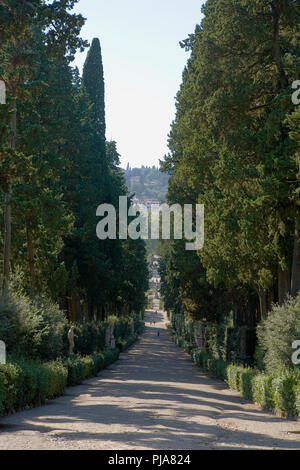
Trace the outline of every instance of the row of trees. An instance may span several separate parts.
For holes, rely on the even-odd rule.
[[[147,283],[147,268],[144,242],[127,240],[98,240],[96,236],[96,210],[99,204],[110,203],[117,206],[119,196],[128,194],[123,174],[119,167],[119,157],[115,141],[107,142],[105,136],[105,111],[103,67],[99,39],[94,39],[88,53],[81,79],[77,69],[70,67],[77,49],[82,51],[89,45],[79,37],[85,18],[70,12],[77,0],[64,0],[49,2],[42,0],[0,0],[0,79],[6,83],[7,104],[0,107],[0,247],[3,254],[3,290],[7,291],[13,272],[26,291],[32,294],[43,292],[56,301],[68,312],[70,319],[102,318],[108,313],[125,313],[143,308]]]
[[[168,197],[169,203],[205,203],[205,246],[198,254],[185,251],[183,242],[176,240],[165,246],[161,267],[162,290],[167,308],[184,311],[196,317],[217,321],[233,311],[238,324],[254,324],[267,315],[273,301],[281,303],[288,294],[296,295],[300,288],[300,213],[299,209],[300,155],[300,112],[292,101],[292,83],[300,77],[300,14],[298,1],[284,0],[207,0],[203,10],[204,20],[182,45],[191,55],[183,74],[183,82],[177,96],[177,114],[172,126],[169,141],[170,152],[161,163],[162,169],[170,174]]]

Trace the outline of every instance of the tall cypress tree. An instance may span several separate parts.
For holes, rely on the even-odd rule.
[[[84,65],[83,71],[82,82],[85,89],[93,106],[94,123],[96,132],[100,139],[102,152],[105,153],[105,135],[106,131],[105,112],[105,95],[104,74],[101,49],[99,38],[94,38],[93,40]]]

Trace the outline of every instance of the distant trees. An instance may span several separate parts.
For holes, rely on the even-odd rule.
[[[131,193],[135,193],[137,198],[142,199],[154,199],[160,201],[165,201],[166,196],[168,188],[168,175],[161,172],[155,166],[149,167],[142,166],[141,168],[130,168],[128,163],[125,173],[126,183]]]

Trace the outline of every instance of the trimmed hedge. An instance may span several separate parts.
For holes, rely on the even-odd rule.
[[[68,358],[65,364],[67,368],[68,374],[68,378],[67,382],[68,386],[72,386],[81,384],[85,380],[94,376],[101,370],[117,360],[119,357],[120,352],[118,348],[110,350],[104,351],[101,353],[97,353],[90,356],[81,357],[79,356],[75,356],[72,358]]]
[[[226,371],[227,363],[221,359],[217,359],[210,355],[204,351],[200,351],[194,350],[192,354],[193,361],[200,367],[214,376],[222,380],[226,380]]]
[[[132,334],[125,338],[123,338],[119,337],[116,342],[116,345],[118,349],[122,352],[129,348],[138,338],[138,334]]]
[[[241,351],[241,345],[240,328],[234,325],[234,320],[232,314],[221,323],[211,322],[203,320],[199,321],[194,321],[183,313],[169,313],[170,325],[169,329],[171,333],[181,338],[182,340],[191,344],[191,348],[197,348],[197,339],[199,332],[198,328],[201,324],[201,334],[202,338],[205,342],[206,351],[215,358],[228,362],[235,362],[239,359]],[[246,357],[247,364],[252,362],[255,347],[256,337],[255,330],[252,326],[248,326],[244,334],[246,338]]]
[[[84,357],[76,356],[67,359],[63,362],[59,360],[47,363],[43,363],[38,361],[13,359],[11,363],[0,365],[0,416],[21,410],[27,407],[38,406],[46,403],[47,400],[63,395],[66,386],[72,386],[81,384],[86,379],[95,376],[101,370],[113,363],[119,358],[120,350],[116,348]],[[136,335],[127,338],[126,346],[136,340]]]
[[[0,414],[5,414],[23,409],[27,406],[37,406],[45,403],[47,399],[51,399],[62,395],[67,384],[67,370],[60,361],[56,361],[43,364],[37,361],[17,361],[4,365],[0,365]]]
[[[276,411],[288,416],[300,416],[300,372],[297,370],[282,370],[275,375],[271,376],[254,369],[246,368],[231,364],[227,369],[227,381],[230,387],[240,392],[246,398],[260,404],[262,406]]]
[[[287,416],[300,416],[300,370],[296,370],[282,369],[273,375],[269,375],[260,371],[260,370],[236,364],[230,364],[220,359],[217,359],[210,354],[204,351],[200,351],[191,347],[192,345],[184,340],[183,338],[174,334],[174,330],[170,326],[169,330],[173,336],[175,343],[191,354],[193,361],[200,367],[212,375],[227,382],[229,387],[241,393],[243,397],[250,401],[254,401],[263,407],[278,412]]]

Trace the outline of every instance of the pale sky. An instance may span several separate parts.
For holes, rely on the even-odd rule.
[[[158,165],[159,160],[167,153],[167,140],[171,123],[175,116],[175,96],[181,84],[183,70],[189,55],[179,46],[179,42],[195,31],[195,25],[201,21],[201,12],[202,0],[148,0],[80,0],[75,9],[86,18],[86,23],[82,31],[82,37],[90,42],[96,36],[100,39],[102,50],[106,91],[106,111],[107,139],[116,140],[121,158],[121,166],[125,167],[128,162],[134,167]],[[86,52],[77,54],[75,63],[81,71],[86,56]]]

